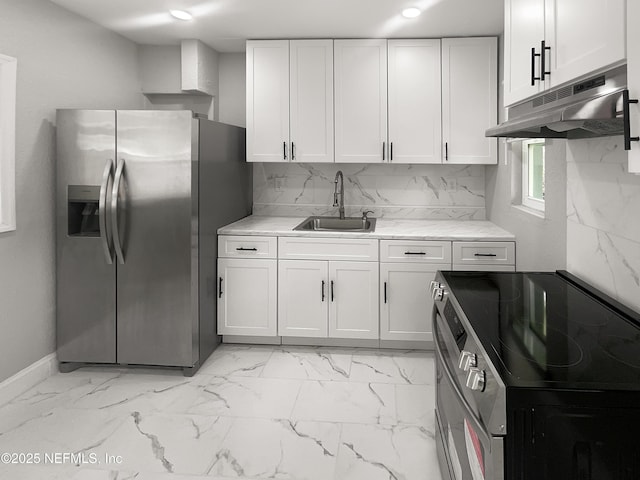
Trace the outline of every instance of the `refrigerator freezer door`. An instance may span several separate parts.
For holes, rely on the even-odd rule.
[[[114,264],[109,264],[110,236],[106,226],[109,222],[107,205],[110,200],[112,178],[110,167],[115,158],[115,111],[58,110],[57,117],[56,241],[57,266],[56,270],[57,294],[56,310],[57,328],[57,353],[59,362],[81,362],[112,363],[116,362],[116,273]]]
[[[187,111],[117,111],[118,166],[124,165],[117,195],[117,224],[114,229],[114,238],[119,240],[122,253],[117,265],[117,363],[191,367],[197,362],[198,354],[197,342],[198,302],[197,278],[198,232],[197,190],[198,174],[197,149],[192,148],[193,119]]]

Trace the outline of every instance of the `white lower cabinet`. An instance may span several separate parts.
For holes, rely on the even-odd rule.
[[[380,338],[384,340],[432,341],[432,315],[433,301],[429,293],[429,286],[438,270],[450,270],[450,264],[406,263],[380,263]]]
[[[278,266],[278,335],[283,336],[306,337],[328,337],[328,332],[328,262],[324,261],[302,260],[280,260]]]
[[[227,335],[273,336],[277,335],[277,259],[218,258],[218,334]]]
[[[317,260],[280,260],[278,268],[278,336],[306,337],[378,339],[378,310],[377,306],[378,282],[378,262],[321,261]]]
[[[379,264],[375,262],[353,262],[331,261],[329,265],[329,297],[330,301],[329,314],[329,337],[336,338],[379,339],[378,295],[379,275]]]

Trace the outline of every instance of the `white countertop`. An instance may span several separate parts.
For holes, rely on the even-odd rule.
[[[390,219],[380,218],[376,219],[375,232],[360,232],[294,231],[293,229],[307,217],[281,217],[252,215],[219,229],[217,234],[228,235],[294,236],[300,237],[362,238],[416,240],[448,240],[471,241],[514,241],[516,236],[488,221],[475,221],[400,219]]]

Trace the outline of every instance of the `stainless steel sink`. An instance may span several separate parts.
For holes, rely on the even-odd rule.
[[[342,219],[335,217],[312,216],[307,218],[293,229],[296,231],[339,231],[362,232],[373,232],[375,228],[376,219],[372,218],[349,217]]]

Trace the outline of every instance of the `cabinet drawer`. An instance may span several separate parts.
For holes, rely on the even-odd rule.
[[[277,237],[245,236],[228,236],[224,235],[218,237],[218,258],[236,257],[259,258],[277,258]]]
[[[380,262],[411,262],[436,263],[440,264],[447,263],[451,264],[451,242],[443,241],[411,241],[389,240],[380,240]]]
[[[279,259],[333,260],[368,261],[378,261],[378,239],[340,239],[320,238],[298,237],[278,237],[278,243]]]
[[[453,264],[457,266],[460,265],[515,265],[515,242],[453,242]]]

